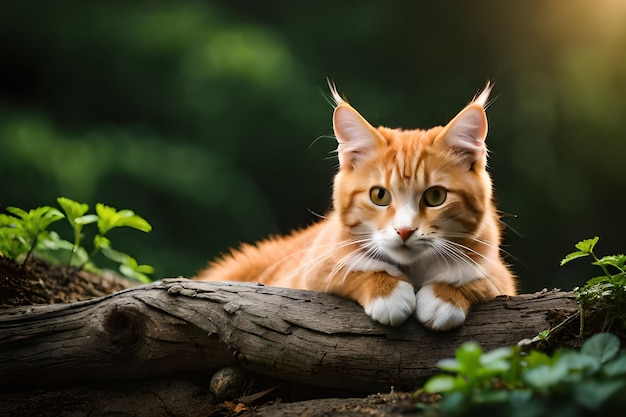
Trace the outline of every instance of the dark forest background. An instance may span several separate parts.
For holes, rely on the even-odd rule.
[[[600,235],[599,253],[623,252],[626,163],[626,3],[619,0],[382,2],[372,1],[210,1],[122,1],[116,2],[2,1],[0,10],[0,205],[27,208],[54,203],[57,196],[133,209],[153,224],[153,233],[115,231],[110,235],[119,248],[156,267],[156,277],[189,276],[229,246],[308,225],[327,210],[335,162],[326,80],[328,76],[370,122],[395,127],[429,127],[447,122],[492,78],[496,100],[488,109],[490,162],[500,209],[508,214],[505,249],[525,292],[555,286],[570,289],[590,277],[582,266],[558,268],[560,258],[580,239]]]

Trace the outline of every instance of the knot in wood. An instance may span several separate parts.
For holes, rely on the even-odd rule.
[[[143,315],[136,308],[130,307],[118,307],[111,310],[105,319],[104,324],[104,328],[108,334],[111,346],[120,353],[136,349],[146,332],[146,328]]]
[[[193,297],[197,294],[197,290],[185,288],[183,285],[178,284],[173,285],[167,289],[167,293],[171,295],[179,295]]]

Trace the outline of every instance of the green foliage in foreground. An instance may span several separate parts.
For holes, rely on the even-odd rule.
[[[626,405],[626,350],[620,350],[620,343],[617,337],[609,333],[601,333],[593,336],[584,343],[580,350],[560,349],[550,356],[536,350],[525,352],[518,346],[501,348],[485,353],[475,342],[467,342],[457,350],[455,359],[445,359],[439,362],[439,368],[451,374],[437,375],[428,380],[424,387],[425,392],[442,394],[442,400],[433,407],[442,415],[474,414],[479,412],[483,415],[504,415],[513,417],[601,415],[607,413],[616,412]]]
[[[53,207],[43,206],[28,211],[15,207],[7,207],[6,211],[11,214],[0,214],[0,254],[26,263],[33,254],[37,256],[59,264],[65,264],[98,272],[99,270],[92,261],[98,252],[119,265],[120,272],[125,276],[146,283],[151,281],[148,275],[155,271],[151,265],[141,265],[131,256],[113,249],[110,239],[105,236],[112,228],[127,227],[146,232],[151,231],[152,227],[147,221],[130,210],[119,210],[101,203],[96,203],[96,213],[88,214],[89,206],[60,196],[57,201],[63,212]],[[71,242],[60,237],[58,233],[48,230],[49,225],[65,217],[73,230],[73,238]],[[94,235],[91,253],[82,245],[84,236],[83,227],[96,223],[98,233]]]
[[[551,355],[535,350],[526,351],[520,346],[504,347],[485,353],[478,344],[471,342],[464,343],[456,352],[455,359],[444,359],[438,363],[439,368],[449,373],[435,376],[427,381],[423,391],[430,393],[442,393],[442,399],[436,405],[425,407],[427,413],[450,415],[474,414],[479,412],[485,415],[505,415],[514,417],[611,415],[620,411],[626,406],[626,349],[621,350],[618,337],[610,333],[599,333],[585,341],[579,351],[562,348]],[[580,305],[580,338],[584,336],[583,327],[584,319],[592,312],[602,314],[605,328],[612,328],[613,322],[618,321],[622,328],[626,325],[626,256],[621,254],[598,258],[594,251],[599,238],[595,237],[576,243],[576,251],[569,254],[561,261],[561,266],[578,258],[592,257],[592,264],[602,268],[603,275],[591,279],[583,286],[574,290],[574,295]],[[555,329],[543,331],[536,340],[546,339]]]

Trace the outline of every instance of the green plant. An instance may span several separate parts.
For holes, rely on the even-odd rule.
[[[585,285],[574,289],[574,295],[579,303],[581,310],[581,326],[580,333],[583,334],[585,312],[592,308],[603,311],[607,320],[607,326],[610,326],[612,321],[618,320],[622,326],[626,326],[626,256],[622,254],[606,256],[599,258],[595,254],[594,249],[599,240],[598,236],[578,242],[575,246],[578,250],[569,254],[560,262],[562,266],[573,260],[584,257],[589,257],[593,259],[592,264],[602,269],[603,275],[588,280]]]
[[[64,197],[60,197],[56,200],[65,214],[61,213],[58,209],[46,206],[27,211],[12,206],[6,209],[10,214],[0,214],[0,254],[16,259],[24,257],[23,264],[33,254],[53,262],[70,265],[98,272],[93,260],[98,253],[102,253],[108,259],[119,264],[120,272],[127,277],[144,282],[150,282],[148,275],[155,271],[151,265],[140,265],[132,256],[113,249],[110,239],[105,236],[112,228],[127,227],[146,232],[151,231],[151,226],[147,221],[130,210],[119,210],[101,203],[96,203],[96,214],[87,214],[90,206]],[[46,230],[51,223],[65,217],[73,230],[73,238],[72,242],[62,239],[57,232]],[[98,232],[93,239],[93,248],[90,254],[82,244],[84,239],[84,226],[96,223]]]
[[[55,208],[48,206],[43,206],[27,211],[14,207],[7,207],[6,211],[14,215],[0,214],[0,253],[16,259],[24,255],[22,263],[27,262],[42,235],[46,233],[48,227],[54,222],[64,218],[63,214]]]
[[[617,337],[609,333],[602,333],[593,336],[584,343],[580,350],[560,349],[550,356],[536,350],[525,352],[518,346],[501,348],[486,353],[475,343],[469,341],[456,350],[455,359],[445,359],[439,362],[439,368],[449,373],[434,376],[427,381],[424,387],[425,392],[442,394],[442,400],[434,406],[442,415],[457,415],[480,412],[484,415],[499,415],[531,417],[535,416],[582,415],[593,415],[621,409],[626,403],[626,350],[620,350],[620,343]]]
[[[90,207],[86,204],[77,202],[65,197],[58,197],[57,201],[65,213],[66,217],[74,232],[74,239],[70,256],[68,262],[71,265],[73,257],[79,249],[81,241],[83,236],[82,231],[83,226],[87,224],[93,223],[98,221],[98,216],[93,214],[87,215],[85,214]]]

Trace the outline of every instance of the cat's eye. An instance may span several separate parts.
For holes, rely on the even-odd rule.
[[[370,193],[370,198],[373,203],[379,206],[386,206],[390,205],[391,201],[391,193],[386,189],[382,187],[377,186],[371,188]]]
[[[422,198],[425,205],[429,207],[436,207],[442,205],[445,201],[447,197],[447,190],[440,186],[434,186],[427,189],[424,193]]]

